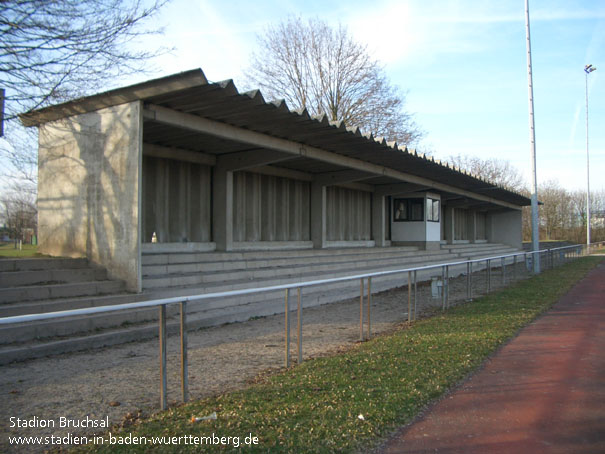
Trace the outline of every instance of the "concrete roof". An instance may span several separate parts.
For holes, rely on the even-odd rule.
[[[148,109],[145,119],[143,143],[218,156],[241,152],[259,152],[249,144],[234,139],[207,134],[180,126],[176,123],[169,124],[156,119],[155,112],[169,109],[189,118],[202,118],[248,131],[322,150],[371,165],[378,166],[444,184],[453,188],[517,206],[530,205],[530,199],[520,194],[505,189],[467,172],[398,145],[363,133],[357,128],[347,128],[344,124],[329,122],[326,116],[311,117],[306,110],[292,112],[283,100],[267,102],[258,90],[240,94],[231,80],[214,83],[208,82],[201,69],[196,69],[25,113],[19,117],[25,126],[34,126],[62,118],[140,99]],[[274,160],[280,168],[312,175],[316,177],[324,175],[338,179],[338,174],[351,169],[344,165],[317,160],[302,153],[298,156]],[[376,171],[363,176],[363,171],[357,177],[349,175],[349,181],[360,180],[377,188],[384,188],[402,182],[386,173],[378,175]],[[444,191],[442,186],[428,186],[454,198],[460,198],[459,191]],[[426,189],[423,184],[410,184],[410,191]]]

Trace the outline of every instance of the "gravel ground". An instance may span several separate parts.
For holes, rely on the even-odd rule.
[[[159,408],[159,371],[158,344],[157,340],[132,343],[96,350],[49,357],[0,367],[0,411],[1,427],[0,452],[41,453],[50,447],[42,445],[19,447],[9,444],[9,436],[40,436],[93,435],[94,428],[59,428],[60,417],[75,420],[108,418],[111,424],[117,424],[134,416],[151,414]],[[261,373],[282,368],[284,357],[284,314],[189,332],[189,391],[191,400],[243,387]],[[304,310],[304,358],[332,353],[359,341],[359,298]],[[407,286],[375,294],[372,299],[371,316],[372,336],[391,331],[407,319]],[[170,405],[178,404],[180,396],[180,356],[178,335],[168,338],[168,397]],[[441,299],[432,298],[430,284],[418,285],[417,303],[419,315],[441,306]],[[450,280],[451,305],[466,299],[466,276]],[[11,427],[11,417],[29,421],[33,418],[55,421],[55,427]],[[473,295],[485,292],[485,271],[473,275]],[[296,361],[296,312],[291,313],[291,356]],[[501,286],[500,270],[492,272],[492,290]],[[517,278],[526,277],[522,264],[517,269]],[[508,265],[507,276],[512,278],[512,267]]]

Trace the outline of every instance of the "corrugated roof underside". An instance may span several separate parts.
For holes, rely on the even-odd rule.
[[[290,111],[285,102],[281,101],[266,102],[259,90],[240,94],[231,80],[209,84],[200,69],[179,74],[108,92],[105,99],[103,94],[32,112],[23,115],[33,124],[36,120],[42,122],[65,113],[111,103],[115,99],[141,99],[147,104],[157,105],[295,142],[435,181],[518,205],[529,205],[529,199],[519,194],[503,189],[484,180],[398,146],[361,133],[358,129],[347,129],[342,123],[331,124],[326,117],[311,118],[307,112]],[[211,152],[215,154],[229,153],[254,148],[231,140],[225,140],[148,120],[144,129],[144,140],[151,143],[197,151]],[[280,163],[280,167],[314,173],[342,170],[342,167],[304,158],[298,158]]]

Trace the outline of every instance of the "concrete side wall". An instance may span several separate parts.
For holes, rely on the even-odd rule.
[[[150,243],[155,231],[158,243],[202,243],[211,241],[211,167],[194,163],[143,156],[143,243]]]
[[[130,291],[141,291],[140,252],[140,230],[139,215],[141,199],[142,131],[141,105],[138,101],[47,123],[39,127],[39,172],[38,176],[39,252],[55,256],[84,257],[107,268],[111,277],[125,280]]]
[[[279,177],[248,172],[235,172],[233,176],[233,241],[241,242],[264,241],[307,241],[311,240],[310,229],[310,183]]]
[[[519,249],[522,249],[522,212],[519,210],[512,210],[504,212],[488,213],[487,220],[488,229],[487,233],[489,242],[500,243],[506,244]]]
[[[348,241],[371,240],[372,232],[372,194],[368,192],[333,186],[327,187],[327,241]]]

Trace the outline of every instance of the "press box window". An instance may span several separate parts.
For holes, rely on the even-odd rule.
[[[440,201],[435,199],[427,198],[426,200],[426,204],[427,220],[434,222],[439,222],[440,205]]]
[[[414,221],[424,221],[424,199],[394,199],[394,214],[393,218],[395,222]]]

